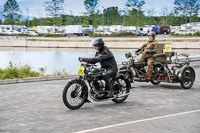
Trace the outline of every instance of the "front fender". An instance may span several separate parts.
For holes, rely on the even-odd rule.
[[[84,93],[85,93],[86,97],[87,100],[88,98],[88,87],[86,83],[83,79],[79,78],[74,78],[76,79],[72,79],[72,80],[68,82],[72,84],[75,83],[80,83],[82,85]]]

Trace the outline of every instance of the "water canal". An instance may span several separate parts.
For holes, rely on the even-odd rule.
[[[77,59],[79,58],[77,57],[93,57],[95,53],[95,50],[91,49],[75,49],[69,48],[71,49],[64,48],[60,48],[56,49],[52,48],[11,48],[1,47],[0,50],[0,58],[1,56],[0,63],[0,68],[5,68],[9,66],[10,61],[16,66],[28,65],[32,67],[32,69],[39,72],[39,68],[43,67],[44,69],[46,66],[46,70],[45,74],[54,74],[57,72],[62,72],[64,69],[67,73],[72,74],[77,74],[77,68],[79,67],[80,63]],[[113,52],[118,63],[121,63],[122,61],[126,61],[126,59],[124,55],[126,52],[132,52],[136,50],[134,49],[112,49]],[[185,50],[181,49],[180,50],[176,49],[177,50],[172,50],[179,53],[187,53],[191,55],[200,55],[200,50],[198,49],[189,49]]]

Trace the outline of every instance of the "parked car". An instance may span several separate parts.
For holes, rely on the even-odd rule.
[[[104,31],[104,33],[102,34],[106,35],[110,35],[114,34],[110,31]]]
[[[160,26],[160,34],[168,34],[172,31],[170,31],[170,26]]]
[[[186,30],[178,29],[180,30],[177,30],[174,32],[175,34],[184,35],[186,34]]]
[[[199,31],[193,30],[177,30],[173,33],[181,35],[186,35],[191,34],[192,35],[198,32]]]
[[[39,35],[39,33],[37,31],[29,29],[25,29],[20,31],[22,32],[20,33],[25,34],[32,35],[36,36],[34,35]]]
[[[192,34],[192,35],[198,32],[197,30],[187,30],[186,34],[187,33],[188,34]]]
[[[0,35],[17,35],[21,33],[15,30],[0,30]]]
[[[147,36],[148,33],[144,31],[138,30],[137,31],[137,36]]]

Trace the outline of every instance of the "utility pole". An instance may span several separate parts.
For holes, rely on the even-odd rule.
[[[26,11],[27,9],[27,27],[29,27],[29,9],[27,7]]]

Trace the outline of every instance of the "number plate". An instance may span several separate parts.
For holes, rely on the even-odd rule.
[[[171,44],[166,44],[165,47],[165,52],[171,52],[171,46],[172,48]]]

